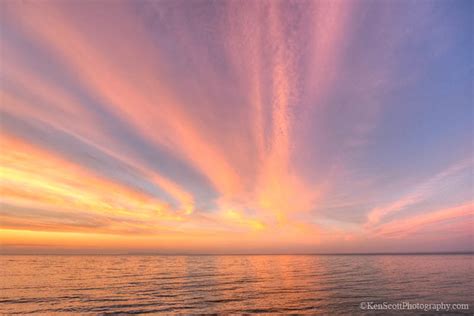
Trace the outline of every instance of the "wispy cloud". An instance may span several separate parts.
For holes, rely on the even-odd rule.
[[[443,222],[472,214],[456,207],[468,203],[472,179],[471,143],[470,76],[466,66],[470,61],[470,34],[466,31],[472,17],[462,7],[403,1],[400,5],[347,1],[205,1],[191,4],[187,1],[132,1],[75,3],[50,0],[39,3],[2,1],[0,36],[2,51],[0,73],[1,216],[2,238],[14,246],[23,231],[29,245],[36,243],[54,246],[79,247],[97,240],[100,247],[164,247],[180,249],[226,249],[230,247],[321,249],[325,247],[361,243],[367,238],[378,238],[404,231],[417,231],[425,223],[450,231]],[[446,210],[442,215],[432,212],[434,206]]]
[[[398,238],[417,233],[421,231],[428,231],[433,230],[437,233],[441,233],[436,228],[447,222],[453,225],[447,230],[445,226],[442,231],[444,233],[462,233],[469,236],[472,230],[474,211],[474,207],[473,203],[468,203],[463,205],[419,215],[390,222],[381,226],[376,229],[376,234],[392,238]]]
[[[386,216],[400,211],[413,206],[439,193],[440,186],[442,186],[448,181],[450,177],[454,177],[467,172],[472,168],[472,160],[467,160],[460,162],[433,176],[429,179],[417,185],[407,194],[387,205],[378,207],[372,210],[368,215],[368,220],[366,225],[370,227],[377,224]]]

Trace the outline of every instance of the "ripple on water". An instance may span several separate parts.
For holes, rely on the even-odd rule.
[[[189,256],[34,256],[0,256],[3,273],[0,280],[0,311],[6,314],[43,313],[90,313],[94,314],[133,313],[178,313],[189,314],[212,313],[250,313],[347,314],[360,313],[359,304],[363,301],[395,302],[404,301],[427,303],[468,303],[473,306],[474,281],[472,270],[473,256],[468,255],[434,256]]]

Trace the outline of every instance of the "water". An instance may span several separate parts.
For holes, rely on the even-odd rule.
[[[468,303],[471,309],[465,312],[472,314],[474,303],[473,255],[356,255],[344,256],[308,255],[262,256],[0,256],[1,273],[0,286],[0,312],[6,314],[23,313],[78,313],[82,314],[133,313],[197,314],[202,313],[263,313],[360,314],[365,312],[359,306],[361,302],[368,301],[395,303],[405,301],[416,303]]]

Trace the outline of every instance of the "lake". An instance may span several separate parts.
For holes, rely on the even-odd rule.
[[[0,258],[1,269],[0,290],[0,312],[6,314],[44,313],[84,314],[133,313],[196,314],[209,313],[230,314],[234,313],[361,314],[372,314],[386,312],[401,314],[409,312],[419,314],[428,306],[427,312],[434,313],[434,305],[411,305],[413,309],[407,309],[408,304],[469,304],[470,310],[462,309],[455,312],[472,314],[474,303],[473,255],[243,255],[215,256],[211,255],[171,256],[149,255],[93,255],[89,256],[71,255],[12,256],[3,254]],[[395,311],[397,304],[405,304],[405,309]],[[377,306],[391,310],[376,310]],[[452,308],[440,312],[453,312]],[[422,310],[412,310],[417,306]]]

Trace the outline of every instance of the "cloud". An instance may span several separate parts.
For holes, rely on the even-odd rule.
[[[469,20],[456,7],[441,16],[431,4],[392,6],[343,1],[235,1],[194,3],[179,0],[170,2],[122,1],[113,4],[51,1],[2,3],[1,36],[3,66],[0,70],[1,160],[2,222],[6,237],[13,246],[19,232],[34,231],[42,238],[41,243],[59,246],[58,235],[67,239],[70,245],[79,246],[81,238],[110,248],[120,242],[131,247],[166,247],[205,249],[234,247],[296,247],[298,249],[358,242],[365,238],[383,236],[375,231],[392,220],[427,215],[437,201],[439,208],[465,203],[466,189],[458,190],[472,164],[461,163],[439,173],[438,166],[465,159],[469,155],[465,130],[471,123],[465,107],[471,101],[463,89],[471,83],[465,72],[465,23]],[[413,163],[426,152],[438,153],[416,171]],[[443,85],[446,81],[460,83],[455,86]],[[446,116],[457,124],[445,124]],[[415,73],[412,61],[420,62]],[[433,199],[441,193],[450,196]],[[448,42],[441,40],[455,34]]]
[[[453,234],[463,233],[469,236],[472,232],[474,211],[474,203],[468,203],[463,205],[428,213],[397,220],[382,225],[375,229],[375,234],[391,238],[402,238],[406,236],[424,231],[434,230],[439,234]],[[435,230],[436,228],[448,222],[454,223],[451,227],[445,228],[440,232]]]
[[[416,185],[408,194],[403,196],[399,199],[385,206],[374,208],[368,215],[368,220],[366,224],[368,227],[373,226],[379,223],[381,219],[391,214],[413,206],[429,198],[433,195],[438,193],[440,187],[451,178],[463,173],[472,166],[472,162],[469,160],[464,160],[453,165],[420,184]]]

